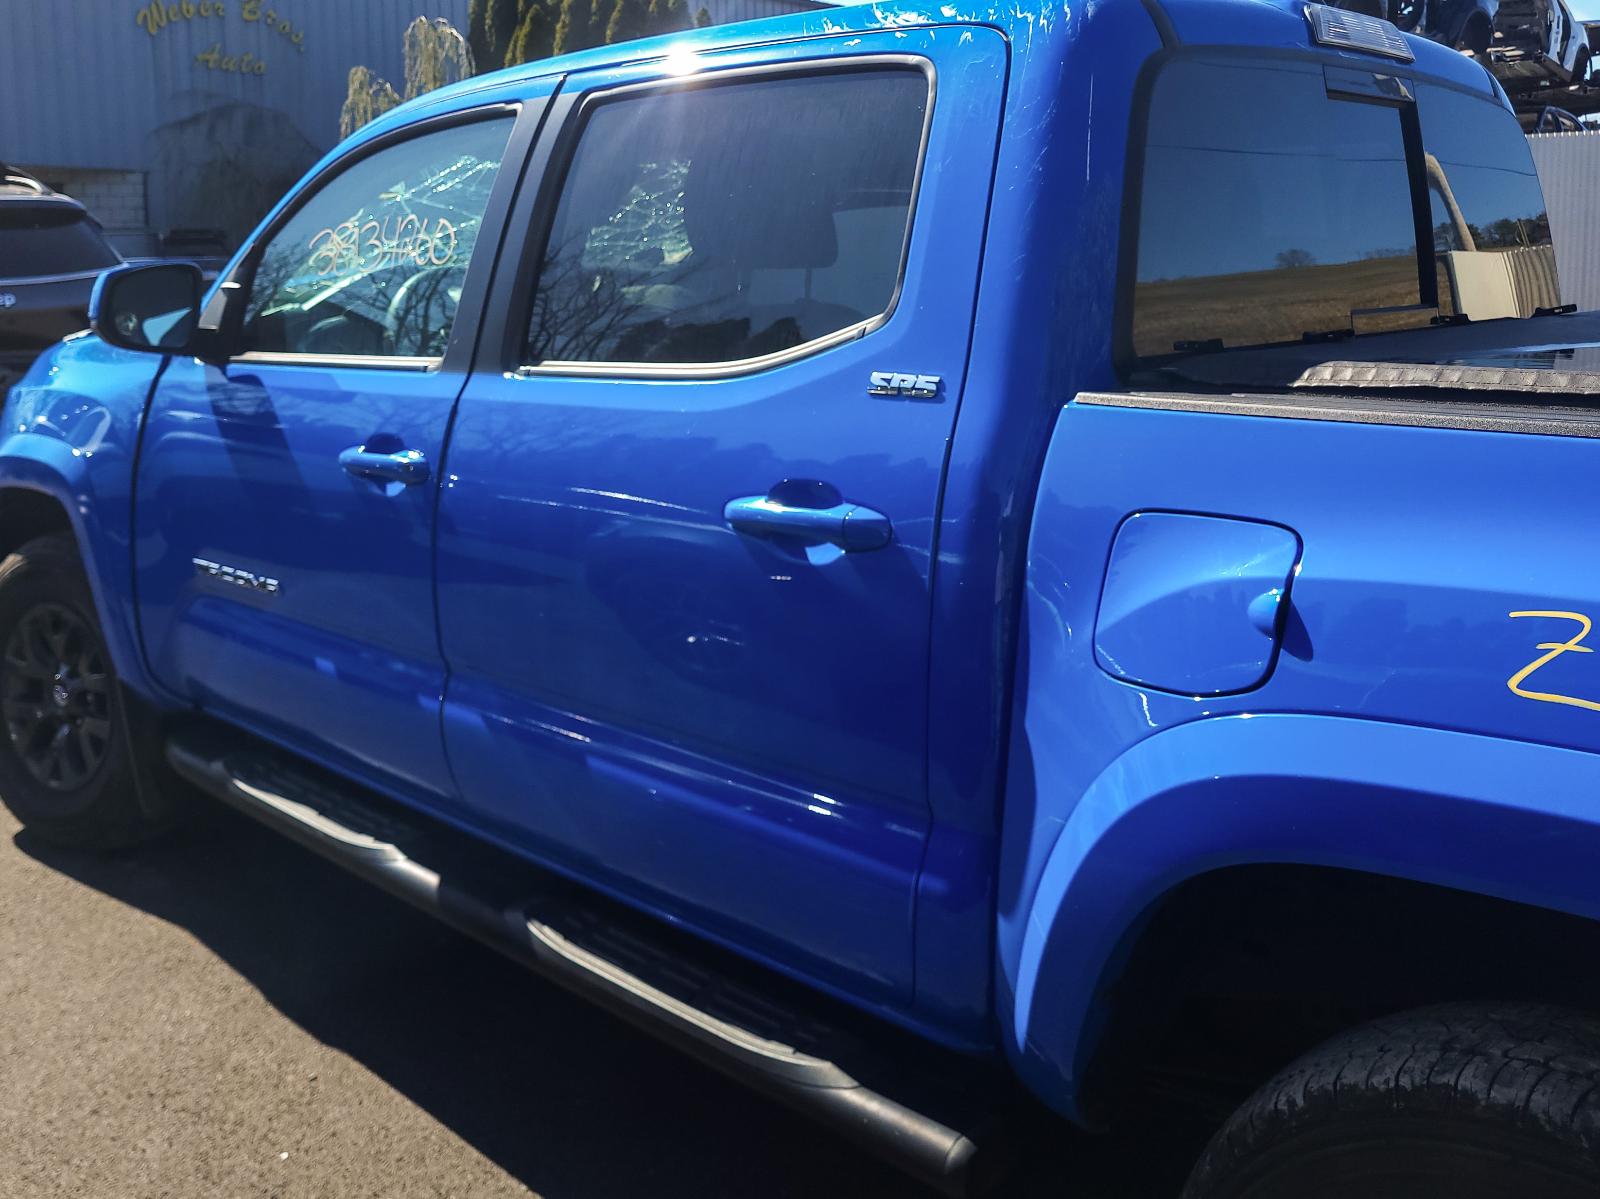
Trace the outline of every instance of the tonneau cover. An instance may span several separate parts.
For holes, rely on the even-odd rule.
[[[1258,349],[1227,350],[1189,356],[1163,365],[1157,373],[1166,378],[1224,388],[1276,389],[1287,388],[1388,390],[1397,389],[1440,389],[1570,395],[1600,395],[1600,311],[1497,320],[1371,335],[1334,342],[1312,342]]]

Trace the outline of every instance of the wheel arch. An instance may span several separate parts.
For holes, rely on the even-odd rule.
[[[0,558],[7,556],[38,537],[55,534],[65,534],[77,545],[77,533],[65,506],[55,493],[28,487],[0,485]]]
[[[137,635],[130,586],[131,563],[127,530],[103,525],[100,510],[101,498],[94,493],[85,455],[67,443],[35,435],[20,435],[0,444],[0,557],[10,553],[36,537],[57,533],[70,537],[82,562],[104,635],[120,680],[142,695],[152,696]]]
[[[1033,896],[1016,962],[1000,962],[998,994],[1005,1044],[1020,1075],[1048,1104],[1081,1123],[1096,1116],[1089,1067],[1103,1043],[1112,1006],[1107,999],[1164,900],[1195,878],[1240,867],[1277,865],[1337,869],[1427,885],[1592,919],[1600,918],[1600,894],[1591,881],[1600,841],[1600,755],[1438,729],[1327,716],[1269,714],[1205,719],[1149,737],[1116,760],[1090,785],[1062,825]]]

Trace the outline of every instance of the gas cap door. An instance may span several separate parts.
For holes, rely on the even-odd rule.
[[[1274,524],[1226,517],[1143,511],[1123,520],[1112,548],[1096,624],[1095,657],[1102,670],[1127,683],[1194,696],[1236,693],[1260,686],[1271,672],[1282,633],[1291,579],[1300,554],[1300,540],[1292,530]]]

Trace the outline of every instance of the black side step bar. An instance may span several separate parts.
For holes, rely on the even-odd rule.
[[[179,730],[167,743],[167,758],[178,774],[231,806],[724,1072],[833,1128],[948,1196],[968,1197],[986,1193],[1008,1169],[1010,1157],[992,1109],[946,1122],[891,1099],[842,1066],[830,1050],[861,1051],[865,1040],[811,1015],[734,965],[724,971],[684,944],[692,938],[621,909],[498,851],[472,845],[461,835],[279,753],[219,729]]]

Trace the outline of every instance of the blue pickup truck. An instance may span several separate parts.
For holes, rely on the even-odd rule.
[[[168,825],[189,792],[215,796],[727,1072],[829,1124],[953,1195],[996,1186],[1030,1110],[1111,1129],[1154,1087],[1203,1092],[1216,1132],[1187,1182],[1187,1198],[1593,1196],[1600,1178],[1600,574],[1587,531],[1600,513],[1600,319],[1563,306],[1541,189],[1507,98],[1477,62],[1368,16],[1293,0],[1126,0],[1022,6],[889,0],[611,47],[473,79],[411,101],[341,144],[274,210],[212,288],[183,263],[113,268],[96,285],[92,330],[53,347],[8,394],[0,437],[0,794],[33,835],[81,848],[124,848]]]

